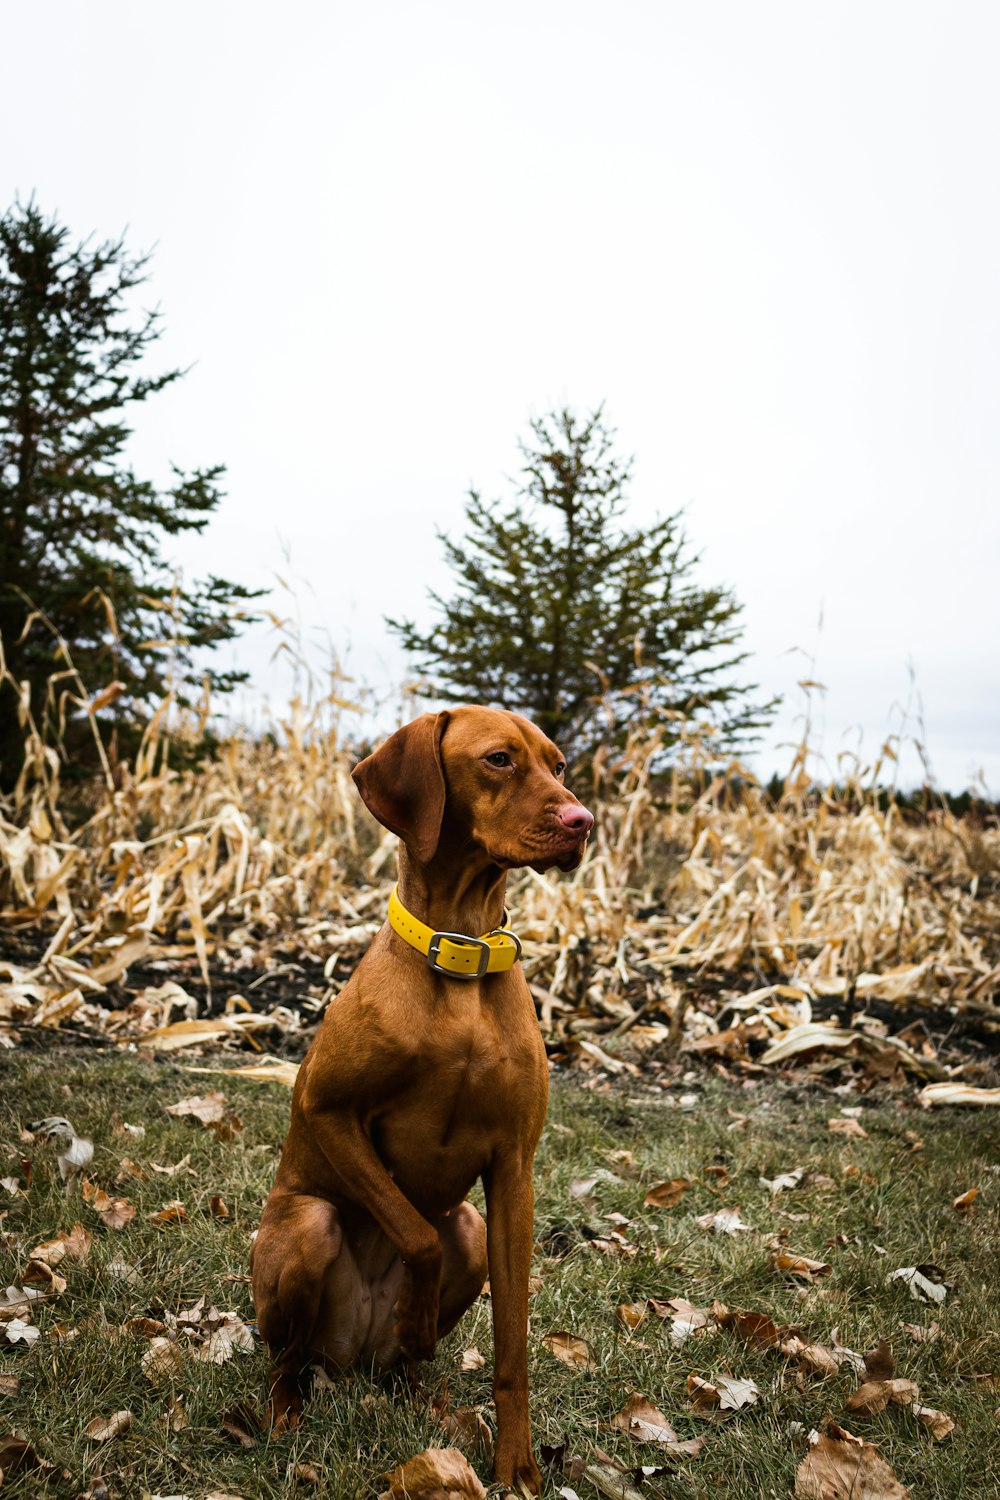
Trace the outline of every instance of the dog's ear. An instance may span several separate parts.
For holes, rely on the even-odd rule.
[[[436,714],[426,714],[399,729],[374,752],[353,769],[352,776],[364,803],[379,822],[399,836],[421,863],[429,862],[437,849],[445,806],[446,786],[441,757],[441,741],[449,716],[447,710]]]

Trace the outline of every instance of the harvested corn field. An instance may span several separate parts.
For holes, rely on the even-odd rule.
[[[653,735],[596,764],[575,788],[598,812],[585,863],[571,876],[517,872],[509,888],[510,907],[551,1057],[602,1076],[623,1071],[655,1080],[703,1057],[724,1071],[803,1064],[863,1082],[890,1080],[986,1090],[997,1081],[990,1060],[1000,985],[1000,832],[991,813],[956,816],[943,804],[916,814],[860,781],[826,792],[809,783],[802,746],[780,801],[772,800],[738,764],[710,776],[696,740],[668,772],[658,768],[659,742]],[[266,738],[234,734],[208,755],[192,756],[196,724],[167,726],[166,709],[152,718],[132,769],[110,765],[92,784],[66,786],[58,753],[28,723],[25,771],[0,812],[0,904],[6,936],[0,970],[0,1038],[8,1047],[61,1034],[169,1051],[220,1042],[237,1052],[296,1057],[381,922],[393,877],[395,840],[371,820],[350,784],[354,755],[339,722],[296,704]]]

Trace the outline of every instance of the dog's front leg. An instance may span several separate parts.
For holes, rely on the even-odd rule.
[[[499,1483],[514,1487],[519,1481],[534,1493],[540,1492],[541,1478],[532,1453],[528,1403],[527,1355],[528,1287],[533,1239],[532,1155],[515,1148],[497,1157],[484,1177],[487,1208],[487,1246],[494,1328],[494,1397],[497,1416],[497,1439],[493,1476]]]
[[[365,1209],[383,1230],[399,1255],[406,1273],[396,1307],[396,1330],[402,1354],[415,1359],[431,1359],[435,1350],[443,1253],[439,1233],[417,1210],[394,1183],[356,1116],[346,1112],[312,1111],[308,1121],[314,1137],[326,1157],[340,1194]]]

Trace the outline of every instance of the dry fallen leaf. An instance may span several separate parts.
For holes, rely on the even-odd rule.
[[[645,1500],[642,1495],[629,1480],[629,1476],[619,1468],[608,1462],[584,1466],[583,1475],[598,1492],[612,1500]],[[566,1487],[559,1493],[564,1495]]]
[[[830,1420],[825,1431],[810,1433],[810,1449],[796,1470],[794,1494],[797,1500],[863,1500],[909,1500],[910,1491],[898,1481],[890,1466],[879,1455],[875,1446],[857,1438]]]
[[[868,1133],[857,1120],[851,1117],[834,1117],[827,1120],[827,1128],[829,1132],[855,1138],[867,1138]]]
[[[773,1179],[768,1179],[763,1176],[759,1178],[759,1184],[763,1187],[767,1188],[772,1195],[785,1190],[791,1190],[799,1186],[805,1173],[805,1167],[798,1167],[787,1173],[780,1174]]]
[[[816,1344],[808,1344],[794,1334],[780,1344],[781,1353],[807,1371],[822,1377],[838,1374],[841,1362],[832,1348]]]
[[[135,1218],[136,1206],[124,1197],[113,1197],[95,1184],[84,1178],[81,1190],[84,1200],[89,1203],[107,1228],[120,1231]]]
[[[36,1246],[30,1253],[31,1260],[42,1261],[53,1267],[57,1266],[65,1259],[80,1262],[85,1261],[91,1248],[92,1236],[80,1223],[76,1223],[71,1231],[64,1232]]]
[[[98,1416],[91,1420],[84,1430],[86,1437],[92,1441],[99,1442],[105,1442],[128,1430],[132,1422],[132,1413],[127,1410],[121,1410],[106,1418]]]
[[[968,1215],[974,1211],[975,1201],[979,1193],[979,1187],[973,1187],[955,1198],[952,1203],[952,1208],[957,1212]]]
[[[874,1415],[883,1410],[890,1404],[906,1406],[914,1403],[918,1396],[918,1389],[914,1382],[904,1379],[868,1380],[848,1398],[847,1409],[852,1412],[867,1416]]]
[[[886,1278],[889,1283],[897,1279],[904,1280],[911,1295],[915,1300],[939,1304],[943,1303],[947,1295],[948,1287],[942,1280],[932,1279],[925,1272],[936,1268],[915,1266],[897,1269]]]
[[[194,1349],[194,1358],[202,1362],[220,1364],[227,1362],[235,1352],[250,1353],[253,1348],[253,1339],[250,1330],[234,1312],[224,1315],[226,1320],[211,1332],[207,1340]]]
[[[894,1360],[888,1340],[883,1337],[873,1349],[864,1354],[863,1358],[865,1371],[868,1379],[872,1381],[883,1381],[890,1380],[894,1374]]]
[[[224,1219],[230,1217],[230,1211],[223,1198],[219,1194],[215,1194],[210,1197],[209,1204],[209,1212],[214,1217]]]
[[[663,1414],[643,1396],[636,1394],[629,1398],[624,1408],[612,1420],[612,1425],[624,1431],[637,1442],[654,1442],[667,1454],[673,1457],[696,1457],[704,1444],[704,1438],[681,1440]]]
[[[752,1380],[737,1380],[720,1376],[710,1382],[692,1372],[687,1378],[687,1390],[692,1403],[696,1410],[735,1410],[747,1405],[754,1404],[760,1399],[760,1391]]]
[[[469,1372],[481,1369],[485,1366],[485,1359],[476,1346],[470,1344],[462,1353],[460,1368],[462,1372]]]
[[[64,1278],[55,1271],[47,1262],[39,1260],[30,1260],[23,1273],[22,1280],[24,1287],[33,1286],[40,1286],[47,1297],[61,1295],[66,1289],[67,1284]]]
[[[224,1095],[215,1090],[210,1090],[205,1096],[196,1095],[185,1097],[173,1105],[165,1107],[166,1112],[177,1117],[190,1117],[205,1125],[221,1122],[224,1118],[226,1101]]]
[[[0,1436],[0,1478],[5,1480],[14,1476],[34,1472],[50,1473],[56,1469],[55,1464],[41,1457],[22,1433],[16,1431]]]
[[[453,1444],[468,1452],[476,1452],[488,1460],[493,1458],[493,1438],[491,1430],[485,1419],[481,1408],[463,1405],[452,1409],[449,1398],[447,1381],[440,1396],[433,1404],[432,1409],[443,1430]]]
[[[664,1208],[671,1208],[677,1206],[686,1192],[692,1185],[692,1180],[684,1176],[654,1185],[647,1193],[643,1201],[643,1205]]]
[[[752,1227],[741,1220],[739,1207],[732,1207],[709,1213],[698,1217],[695,1221],[698,1227],[712,1232],[733,1235],[742,1231],[751,1231]]]
[[[384,1476],[390,1487],[379,1496],[379,1500],[443,1500],[447,1496],[454,1495],[471,1500],[485,1500],[486,1491],[466,1457],[456,1448],[429,1448]]]
[[[722,1327],[731,1330],[748,1343],[759,1348],[769,1349],[778,1347],[781,1341],[781,1334],[771,1318],[766,1315],[752,1312],[736,1311],[731,1312],[721,1304],[714,1320]]]
[[[156,1224],[163,1225],[180,1222],[187,1222],[188,1217],[185,1206],[181,1200],[172,1200],[160,1210],[148,1215],[149,1221]]]
[[[164,1337],[157,1337],[152,1339],[150,1346],[141,1359],[141,1367],[145,1377],[154,1384],[172,1382],[182,1371],[184,1362],[182,1351],[176,1342]]]
[[[900,1326],[904,1332],[908,1333],[913,1341],[918,1343],[935,1341],[940,1335],[940,1325],[933,1319],[929,1325],[918,1325],[901,1321]]]
[[[541,1342],[557,1358],[572,1369],[579,1370],[591,1370],[596,1366],[592,1350],[584,1339],[565,1331],[556,1331],[543,1336]]]
[[[648,1311],[646,1303],[628,1303],[619,1305],[616,1309],[616,1316],[619,1322],[630,1332],[638,1328],[647,1317]]]
[[[942,1411],[923,1406],[914,1401],[912,1409],[914,1414],[922,1424],[928,1428],[935,1441],[944,1441],[954,1432],[956,1424],[952,1418]]]
[[[7,1341],[11,1343],[22,1342],[29,1347],[40,1338],[40,1330],[19,1317],[15,1317],[6,1322],[4,1326],[4,1334]]]
[[[779,1250],[772,1253],[770,1260],[771,1267],[782,1274],[805,1280],[810,1280],[829,1274],[831,1270],[831,1264],[814,1260],[789,1251]]]

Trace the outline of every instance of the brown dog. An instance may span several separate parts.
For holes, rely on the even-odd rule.
[[[273,1354],[272,1415],[277,1429],[295,1422],[302,1405],[301,1377],[312,1360],[338,1370],[356,1362],[383,1370],[400,1360],[428,1358],[490,1279],[495,1332],[496,1480],[540,1488],[529,1429],[527,1375],[528,1280],[533,1238],[533,1159],[547,1107],[547,1066],[531,997],[517,959],[521,947],[503,925],[506,871],[518,867],[575,869],[594,820],[564,785],[561,754],[539,729],[515,713],[463,707],[418,719],[397,732],[353,771],[361,796],[376,818],[400,837],[398,904],[327,1015],[301,1067],[293,1095],[290,1130],[252,1254],[253,1295],[259,1327]],[[465,1197],[479,1177],[485,1185],[486,1224]]]

